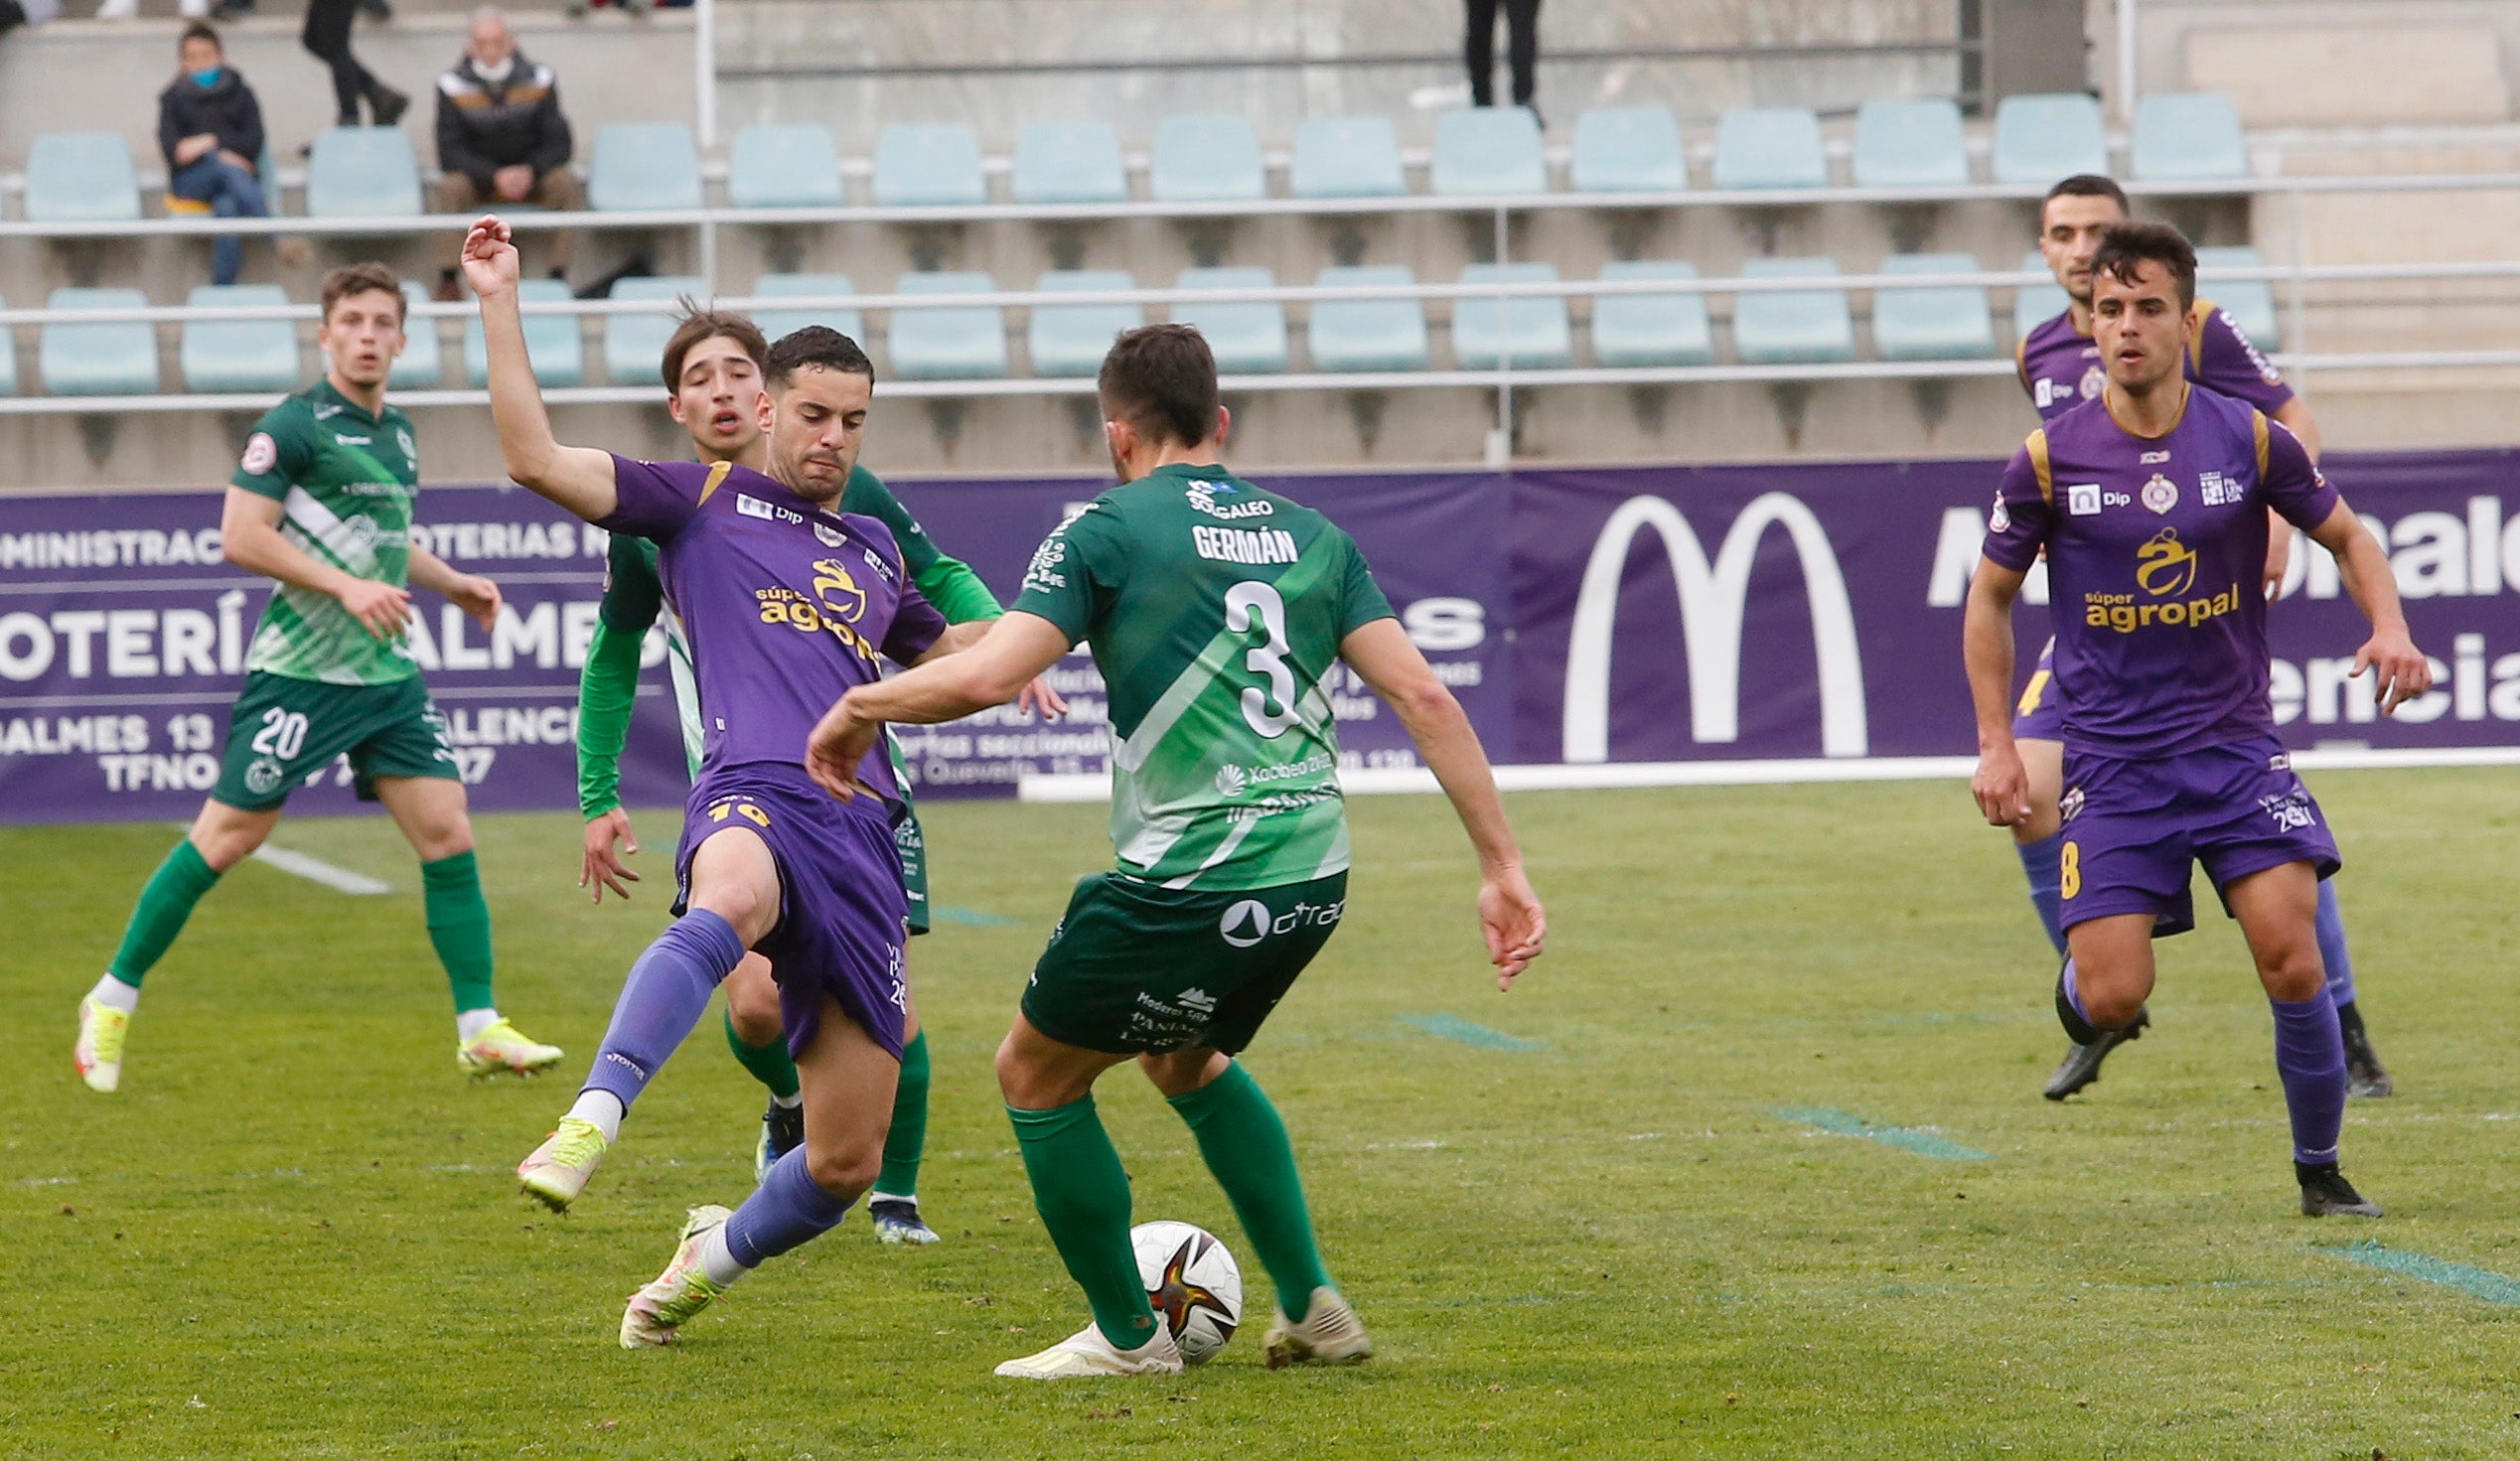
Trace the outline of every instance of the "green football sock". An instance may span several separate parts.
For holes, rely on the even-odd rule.
[[[1301,1321],[1315,1288],[1333,1285],[1318,1251],[1289,1138],[1274,1106],[1238,1061],[1206,1088],[1168,1100],[1192,1130],[1207,1165],[1223,1189],[1277,1291],[1279,1307],[1291,1319]]]
[[[931,1066],[924,1030],[904,1044],[892,1117],[884,1146],[882,1167],[872,1191],[891,1197],[915,1197],[926,1135]]]
[[[493,954],[490,916],[481,888],[475,852],[469,850],[420,865],[424,892],[425,921],[430,940],[445,970],[457,1012],[495,1007]]]
[[[1129,1239],[1130,1193],[1127,1176],[1089,1096],[1047,1111],[1008,1109],[1040,1216],[1071,1276],[1083,1287],[1098,1326],[1114,1347],[1133,1350],[1151,1341],[1156,1327]]]
[[[783,1099],[795,1097],[800,1090],[799,1078],[783,1035],[762,1046],[749,1045],[739,1035],[729,1011],[724,1016],[724,1028],[729,1047],[738,1062],[776,1097]]]
[[[196,904],[219,880],[222,874],[210,868],[188,837],[175,845],[144,887],[127,926],[122,942],[107,968],[118,981],[138,988],[146,974],[178,937]]]

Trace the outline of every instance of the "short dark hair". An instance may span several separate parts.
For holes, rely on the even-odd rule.
[[[2046,205],[2061,197],[2080,197],[2105,198],[2113,201],[2121,213],[2131,216],[2133,211],[2128,197],[2121,185],[2109,177],[2093,174],[2076,174],[2054,184],[2041,201],[2041,216],[2043,219]]]
[[[184,46],[196,40],[201,40],[209,43],[223,56],[223,45],[217,31],[207,23],[195,21],[183,28],[179,36],[179,54]]]
[[[686,297],[678,302],[682,312],[665,349],[661,367],[663,380],[669,392],[678,390],[681,371],[689,352],[708,339],[724,337],[736,344],[758,368],[766,371],[770,347],[761,329],[748,317],[736,312],[702,310]]]
[[[2181,309],[2191,308],[2195,302],[2197,261],[2194,248],[2179,230],[2169,224],[2156,222],[2131,222],[2113,226],[2104,233],[2093,261],[2094,278],[2106,274],[2124,284],[2134,284],[2139,266],[2153,261],[2166,267],[2175,280]]]
[[[1101,365],[1096,386],[1101,405],[1108,418],[1122,420],[1146,437],[1187,447],[1203,442],[1215,433],[1221,406],[1217,368],[1210,347],[1195,327],[1177,322],[1136,327],[1118,335]]]
[[[328,321],[335,306],[343,299],[372,291],[381,291],[392,296],[396,302],[396,323],[403,323],[407,316],[407,299],[394,272],[382,262],[369,261],[333,269],[323,277],[319,294],[322,319]]]
[[[829,327],[814,325],[790,333],[769,347],[764,367],[767,385],[774,390],[784,388],[800,368],[815,367],[837,373],[859,373],[872,382],[875,373],[872,362],[855,340]]]

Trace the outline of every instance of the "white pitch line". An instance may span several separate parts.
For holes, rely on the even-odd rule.
[[[302,853],[266,844],[253,852],[252,857],[283,871],[354,896],[371,896],[388,894],[393,891],[389,884],[344,869]]]

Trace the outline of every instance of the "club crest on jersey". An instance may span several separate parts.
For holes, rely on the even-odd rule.
[[[2141,489],[2140,497],[2144,506],[2157,514],[2165,514],[2175,507],[2178,500],[2178,489],[2166,476],[2156,473]]]
[[[814,524],[814,529],[818,540],[826,546],[836,548],[842,546],[847,539],[844,532],[831,524],[817,520]]]
[[[2095,363],[2087,368],[2079,383],[2078,390],[2080,398],[2086,401],[2098,398],[2105,388],[2107,377],[2104,368]]]

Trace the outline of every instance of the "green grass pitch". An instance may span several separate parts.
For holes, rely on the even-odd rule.
[[[0,1457],[1480,1456],[2490,1458],[2520,1454],[2520,1309],[2337,1255],[2350,1242],[2520,1277],[2520,1098],[2512,1075],[2516,772],[2449,770],[2317,777],[2352,863],[2342,884],[2370,1026],[2404,1094],[2349,1111],[2345,1168],[2391,1215],[2356,1227],[2298,1218],[2265,1007],[2227,922],[2165,945],[2155,1029],[2064,1107],[2036,1095],[2062,1044],[2048,1009],[2049,964],[2009,850],[1953,784],[1564,794],[1512,799],[1554,926],[1550,953],[1511,996],[1494,992],[1475,948],[1468,855],[1438,799],[1357,803],[1358,863],[1346,925],[1249,1057],[1296,1135],[1330,1264],[1378,1340],[1379,1359],[1358,1372],[1267,1374],[1258,1352],[1268,1288],[1175,1119],[1130,1071],[1106,1081],[1102,1106],[1135,1178],[1137,1213],[1205,1224],[1244,1253],[1252,1326],[1216,1363],[1174,1381],[1030,1386],[991,1378],[991,1364],[1064,1336],[1085,1316],[1033,1214],[988,1067],[1030,960],[1077,875],[1106,865],[1098,808],[937,804],[928,825],[940,902],[1008,922],[947,922],[912,954],[937,1066],[925,1202],[948,1242],[924,1251],[879,1247],[861,1217],[751,1277],[667,1352],[622,1353],[613,1337],[624,1297],[662,1264],[684,1207],[743,1196],[760,1101],[709,1023],[652,1089],[578,1211],[553,1219],[516,1196],[510,1168],[550,1126],[591,1055],[625,966],[660,925],[672,819],[648,813],[641,901],[591,909],[576,890],[573,818],[484,817],[507,1011],[571,1054],[559,1079],[468,1085],[454,1073],[445,989],[426,949],[410,858],[382,819],[285,822],[277,842],[395,883],[394,895],[354,899],[255,863],[230,875],[148,985],[118,1096],[89,1095],[71,1072],[72,1012],[172,831],[160,825],[6,830],[0,1012],[18,1053],[0,1091]],[[1989,1155],[1958,1161],[1794,1121],[1811,1108]]]

